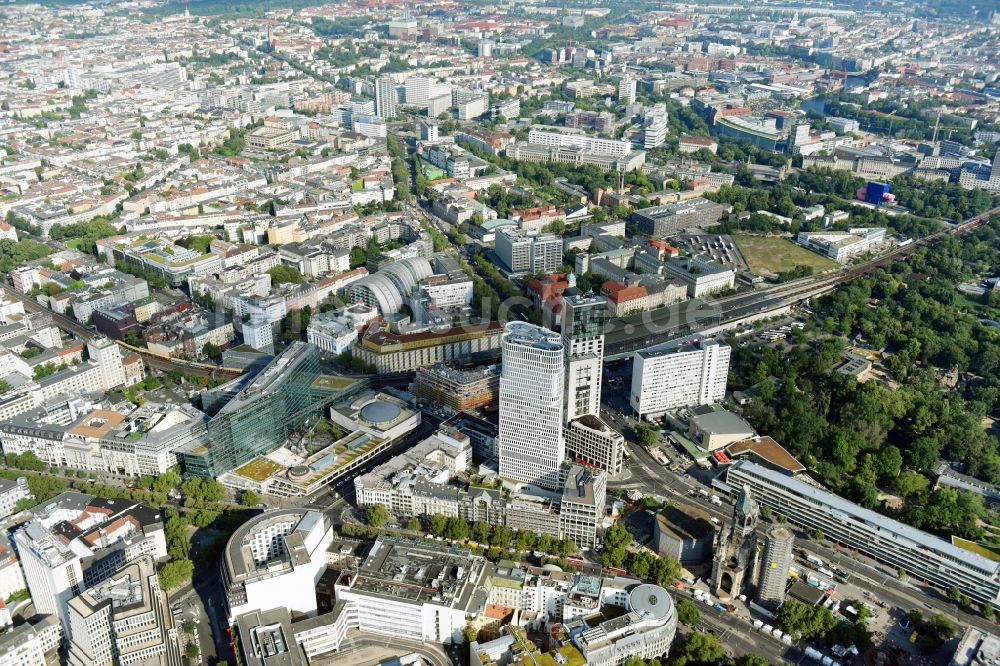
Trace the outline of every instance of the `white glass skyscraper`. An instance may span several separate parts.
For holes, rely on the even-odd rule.
[[[502,371],[500,381],[499,414],[499,469],[501,477],[553,489],[559,487],[559,468],[565,457],[565,446],[563,436],[564,352],[561,337],[553,331],[524,322],[509,322],[506,327],[502,342]]]
[[[564,297],[562,315],[562,333],[566,362],[566,423],[584,415],[599,416],[604,346],[604,329],[606,318],[606,299],[592,294],[575,294]]]

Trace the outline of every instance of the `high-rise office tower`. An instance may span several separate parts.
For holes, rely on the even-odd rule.
[[[604,470],[613,477],[622,471],[624,447],[624,438],[600,418],[601,389],[604,346],[604,332],[607,315],[607,299],[591,294],[569,293],[564,295],[562,308],[562,335],[565,357],[565,419],[567,426],[564,433],[567,457],[579,463]]]
[[[380,75],[376,81],[376,114],[383,119],[391,119],[395,118],[397,110],[397,102],[396,85],[394,79],[389,75]]]
[[[768,531],[760,564],[756,595],[758,603],[766,608],[777,609],[783,602],[788,581],[788,576],[793,558],[794,537],[790,529],[782,525],[775,525]]]
[[[565,456],[563,433],[564,353],[561,337],[553,331],[524,322],[510,322],[506,326],[502,341],[502,368],[499,393],[499,434],[498,439],[500,476],[511,480],[532,483],[544,488],[558,489],[560,480],[560,466]]]
[[[574,294],[564,297],[562,313],[562,338],[566,362],[565,385],[565,417],[567,422],[586,414],[599,416],[604,345],[604,330],[606,318],[606,301],[603,297],[590,294]]]

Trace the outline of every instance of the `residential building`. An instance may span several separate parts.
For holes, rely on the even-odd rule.
[[[633,104],[636,100],[637,81],[627,75],[619,80],[617,97],[619,104]]]
[[[270,353],[274,353],[274,335],[272,323],[265,317],[252,314],[249,320],[242,322],[242,327],[241,331],[243,338],[245,344],[261,352]]]
[[[253,129],[245,134],[247,148],[258,150],[275,150],[286,148],[294,141],[300,137],[299,129],[279,126],[264,125]]]
[[[378,317],[378,310],[374,307],[359,302],[329,313],[317,313],[311,317],[307,330],[307,341],[328,353],[338,355],[348,350],[357,341],[359,332],[370,322]]]
[[[904,570],[910,577],[925,581],[946,590],[954,587],[976,602],[1000,605],[1000,563],[950,542],[861,507],[808,482],[748,461],[738,461],[727,469],[725,486],[730,489],[747,487],[761,504],[807,530],[821,530],[828,539],[860,552],[892,567]]]
[[[0,519],[6,518],[14,513],[15,507],[22,499],[31,499],[33,496],[28,486],[27,478],[23,477],[15,479],[0,478]]]
[[[478,119],[487,112],[489,99],[487,95],[477,95],[457,103],[458,115],[459,120],[469,121]]]
[[[176,632],[166,593],[161,589],[153,560],[147,556],[128,564],[114,573],[110,578],[84,591],[69,601],[68,610],[71,630],[68,652],[68,665],[73,666],[105,666],[138,664],[154,666],[173,666],[182,662]]]
[[[15,666],[49,666],[49,664],[58,663],[59,657],[58,652],[62,637],[61,625],[55,615],[44,615],[37,621],[27,622],[9,627],[4,631],[0,631],[0,663]]]
[[[500,382],[499,427],[499,468],[501,477],[553,489],[559,487],[559,471],[565,457],[565,443],[563,438],[564,350],[562,339],[556,333],[525,322],[508,322],[503,335],[503,361]]]
[[[759,575],[756,592],[757,603],[768,609],[776,609],[782,605],[788,583],[789,572],[793,561],[794,535],[788,527],[779,524],[773,526],[769,529],[766,537],[759,567]]]
[[[27,587],[17,554],[14,550],[10,540],[6,533],[0,535],[0,598],[7,599],[16,593],[20,593],[28,588]]]
[[[396,90],[396,83],[392,76],[386,74],[380,76],[376,79],[375,88],[376,96],[375,103],[376,107],[375,112],[377,116],[383,119],[394,119],[397,114],[398,97]]]
[[[630,400],[631,405],[639,417],[655,418],[678,408],[719,402],[724,398],[728,372],[731,348],[713,339],[682,341],[639,351],[634,356]]]

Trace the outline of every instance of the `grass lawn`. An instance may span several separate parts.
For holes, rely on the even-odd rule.
[[[733,240],[746,260],[751,271],[762,276],[788,271],[799,265],[811,266],[815,274],[838,268],[837,262],[798,245],[788,238],[780,237],[741,235],[734,235]]]
[[[246,478],[259,482],[264,481],[277,471],[283,469],[282,466],[266,458],[260,457],[247,463],[235,471],[235,473]]]

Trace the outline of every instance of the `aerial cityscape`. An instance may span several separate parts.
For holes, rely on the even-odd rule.
[[[0,13],[0,666],[778,666],[1000,666],[1000,0],[535,1],[419,0],[6,0]]]

